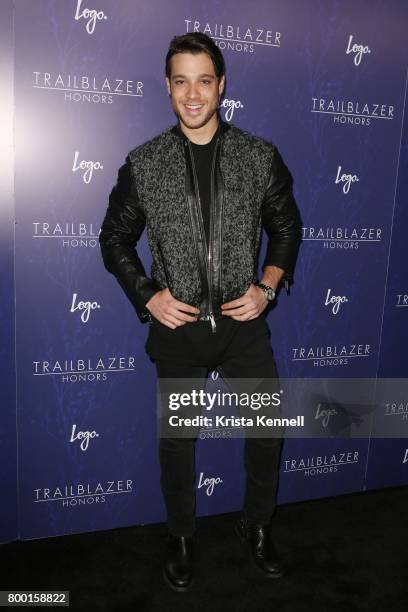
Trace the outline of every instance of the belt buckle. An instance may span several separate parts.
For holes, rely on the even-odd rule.
[[[201,321],[210,321],[211,323],[211,329],[214,334],[216,331],[216,320],[219,318],[214,316],[214,313],[210,313],[202,315],[199,319]]]

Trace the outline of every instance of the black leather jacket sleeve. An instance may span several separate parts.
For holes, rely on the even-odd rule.
[[[151,322],[152,318],[145,305],[160,288],[155,282],[147,277],[145,270],[135,248],[138,241],[144,230],[146,223],[145,214],[140,204],[132,173],[130,160],[128,155],[125,164],[119,169],[117,181],[109,197],[109,203],[99,236],[99,240],[103,261],[107,270],[114,275],[134,307],[141,322]]]
[[[292,192],[293,179],[278,150],[275,147],[272,160],[270,176],[268,184],[262,205],[262,222],[269,239],[264,263],[262,269],[268,265],[276,265],[284,270],[283,280],[290,283],[293,278],[293,273],[301,240],[301,230],[302,226],[300,214]]]

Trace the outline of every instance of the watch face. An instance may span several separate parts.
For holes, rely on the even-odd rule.
[[[259,285],[262,289],[264,292],[265,296],[268,301],[273,301],[275,298],[275,291],[271,288],[264,284],[260,283]]]

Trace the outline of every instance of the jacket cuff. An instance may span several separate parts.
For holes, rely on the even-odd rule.
[[[146,307],[146,304],[154,294],[161,290],[161,288],[156,281],[145,276],[143,278],[132,270],[132,272],[128,272],[127,274],[115,275],[117,280],[133,306],[141,323],[153,322],[150,312]]]
[[[139,289],[138,296],[138,302],[134,305],[138,316],[141,323],[152,323],[153,321],[151,314],[145,305],[157,292],[161,290],[158,284],[152,279],[146,278],[145,284]]]
[[[295,242],[292,236],[291,240],[281,241],[279,245],[272,244],[270,240],[264,262],[262,266],[262,271],[267,266],[276,266],[284,270],[282,281],[289,283],[293,282],[294,269],[300,244],[300,240]]]

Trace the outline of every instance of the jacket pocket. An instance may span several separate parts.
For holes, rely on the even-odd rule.
[[[158,248],[160,255],[162,265],[164,272],[164,273],[166,280],[167,286],[170,290],[170,279],[167,268],[166,264],[161,245],[160,243],[157,243]]]

